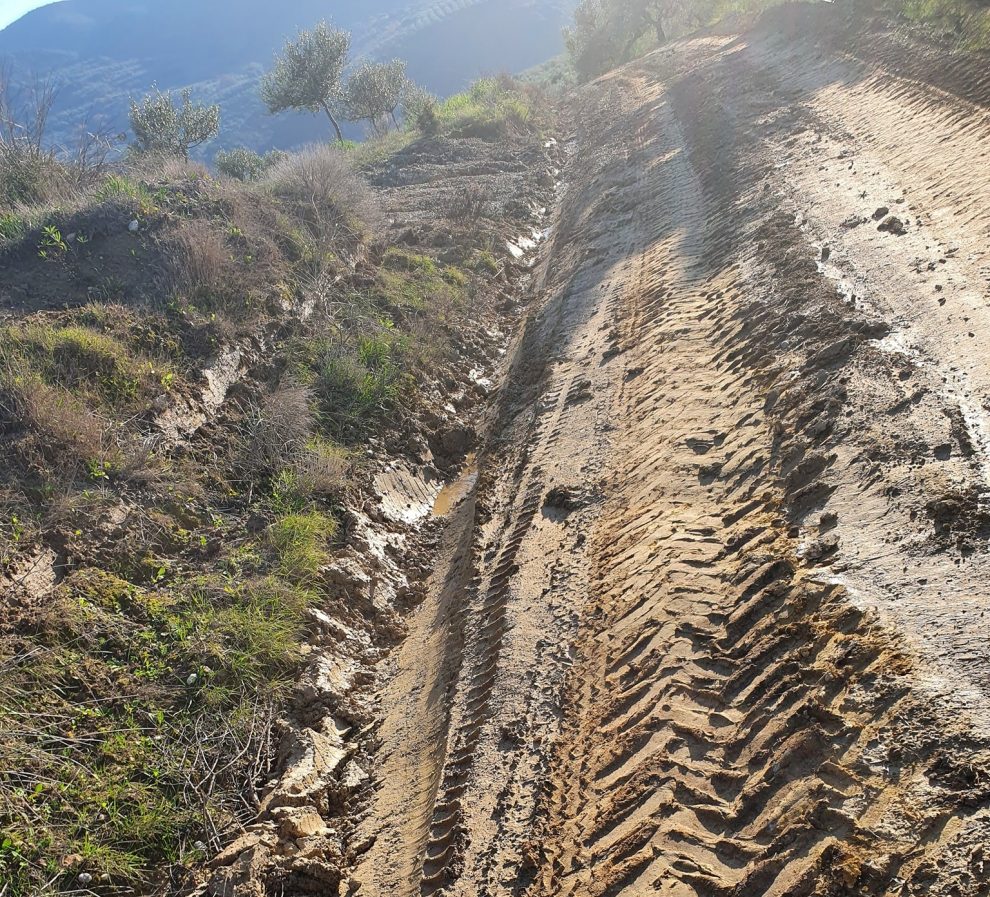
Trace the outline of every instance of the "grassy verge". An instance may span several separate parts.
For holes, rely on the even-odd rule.
[[[45,552],[54,555],[60,576],[53,594],[14,589],[0,624],[0,888],[5,897],[84,891],[102,895],[178,892],[204,858],[215,854],[258,813],[258,800],[278,758],[273,734],[306,658],[313,609],[340,610],[347,600],[327,566],[345,539],[343,506],[366,499],[357,492],[355,470],[371,439],[403,441],[423,388],[452,353],[447,337],[465,321],[499,262],[468,239],[439,258],[429,249],[383,241],[376,199],[355,173],[355,156],[319,149],[273,162],[250,180],[215,178],[197,165],[172,164],[163,172],[123,170],[68,196],[30,206],[18,202],[0,218],[0,263],[21,311],[0,326],[0,583]],[[487,135],[536,130],[535,106],[494,80],[440,106],[443,134]],[[218,417],[174,444],[159,426],[171,413],[195,418],[214,383],[201,372],[234,346],[251,370],[233,385]],[[404,132],[380,152],[419,138]]]

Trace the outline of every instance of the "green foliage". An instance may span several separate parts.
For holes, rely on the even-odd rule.
[[[246,686],[257,688],[267,683],[283,681],[291,674],[299,658],[306,610],[316,599],[316,594],[277,577],[271,576],[242,585],[224,589],[223,593],[207,590],[197,591],[173,618],[174,632],[181,637],[197,663],[196,670],[209,671],[203,683],[231,693]],[[309,544],[295,548],[300,555]]]
[[[43,228],[41,241],[38,248],[38,256],[45,259],[57,257],[69,251],[68,245],[63,238],[59,229],[53,225],[48,225]]]
[[[499,263],[493,253],[487,250],[477,250],[472,258],[471,265],[475,271],[490,274],[497,274],[500,269]]]
[[[479,137],[485,139],[499,139],[510,133],[525,133],[533,130],[534,107],[531,92],[511,78],[489,78],[476,81],[467,92],[455,95],[440,103],[430,112],[425,113],[427,117],[436,116],[436,133],[457,137]]]
[[[414,142],[418,136],[411,128],[404,128],[400,130],[392,130],[359,143],[346,146],[348,159],[357,170],[382,163]]]
[[[323,110],[334,128],[338,141],[343,142],[343,136],[338,123],[338,110],[343,98],[342,76],[347,64],[351,43],[350,34],[321,22],[309,31],[301,31],[296,38],[287,42],[273,69],[262,79],[261,96],[271,114],[276,114],[286,110],[317,112]]]
[[[10,897],[30,897],[49,882],[60,890],[77,890],[81,873],[98,882],[107,875],[112,889],[156,892],[162,880],[147,870],[171,868],[173,883],[183,880],[183,866],[203,855],[197,843],[209,840],[213,848],[240,828],[253,812],[242,797],[258,772],[253,763],[265,751],[269,716],[298,670],[307,609],[317,598],[313,591],[274,576],[244,577],[232,569],[228,577],[201,580],[174,594],[140,589],[101,570],[74,571],[33,626],[30,641],[5,634],[0,641],[0,875]]]
[[[347,81],[344,100],[347,118],[352,121],[367,121],[375,134],[385,134],[389,129],[390,122],[398,130],[397,112],[411,86],[406,74],[406,63],[398,59],[387,62],[365,62],[353,72]]]
[[[317,511],[289,513],[272,525],[269,536],[278,557],[279,568],[283,575],[295,581],[308,581],[315,577],[326,560],[326,546],[336,533],[336,521]]]
[[[434,309],[452,304],[458,304],[464,299],[464,291],[468,281],[467,275],[458,268],[451,266],[440,267],[431,257],[392,247],[386,252],[381,270],[379,274],[383,297],[390,305],[401,308]]]
[[[48,385],[67,389],[113,407],[123,407],[134,403],[141,395],[154,394],[160,389],[163,375],[174,374],[165,363],[157,364],[133,352],[130,348],[111,335],[78,324],[54,325],[33,323],[12,326],[0,331],[0,337],[14,354],[22,359],[24,369],[35,373]]]
[[[711,18],[717,0],[584,0],[576,7],[574,25],[565,31],[565,41],[572,64],[579,80],[584,81],[598,76],[653,46],[665,43],[671,37],[698,26]]]
[[[246,148],[239,148],[229,151],[220,150],[215,157],[215,163],[218,173],[243,182],[259,181],[274,167],[288,158],[288,154],[280,150],[272,150],[264,154],[260,154]]]
[[[956,37],[961,49],[968,50],[990,50],[990,4],[984,0],[887,0],[890,8],[911,21],[943,27]]]
[[[205,105],[193,102],[191,91],[187,89],[180,92],[178,103],[169,92],[154,91],[139,102],[132,100],[129,113],[130,125],[136,136],[135,148],[140,153],[187,159],[191,150],[213,139],[219,133],[220,121],[220,109],[218,105]]]
[[[132,179],[120,174],[111,174],[106,177],[103,183],[96,192],[96,198],[100,201],[105,201],[117,198],[123,198],[137,201],[145,214],[152,210],[155,198],[151,191],[144,185]]]
[[[3,241],[9,241],[13,242],[22,238],[27,231],[27,225],[23,217],[13,213],[0,214],[0,244]]]
[[[382,321],[377,333],[364,335],[356,339],[353,345],[326,344],[319,350],[314,362],[316,369],[315,389],[320,426],[336,439],[351,440],[359,438],[373,428],[398,400],[407,381],[403,371],[403,341],[389,321]]]
[[[436,136],[440,128],[440,122],[437,113],[438,101],[435,96],[417,85],[411,85],[406,94],[404,105],[406,124],[414,127],[424,135],[429,137]]]

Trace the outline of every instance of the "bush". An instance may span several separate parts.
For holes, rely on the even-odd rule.
[[[433,101],[422,103],[415,117],[415,121],[416,127],[420,130],[423,135],[430,137],[436,136],[439,132],[441,124],[437,109],[437,103]]]
[[[174,281],[177,289],[193,297],[209,300],[220,298],[229,294],[236,281],[232,274],[231,255],[221,235],[205,221],[196,220],[184,223],[171,238],[169,242]]]
[[[339,232],[362,238],[367,237],[375,228],[381,216],[372,191],[353,169],[346,156],[334,147],[324,145],[311,148],[284,160],[274,167],[266,180],[266,184],[277,197],[294,206],[298,216],[308,224],[315,235],[322,239],[329,239]]]
[[[53,152],[34,152],[26,144],[13,144],[0,141],[0,210],[12,210],[21,205],[44,205],[66,199],[72,192],[74,179],[67,166],[60,162]]]
[[[178,102],[167,92],[156,91],[138,102],[132,100],[129,115],[131,127],[136,136],[136,149],[139,153],[187,159],[191,150],[213,139],[218,134],[220,125],[220,110],[218,105],[208,106],[193,102],[190,90],[185,90],[180,93]]]
[[[245,437],[245,450],[248,470],[255,476],[261,477],[290,465],[303,450],[313,430],[314,417],[310,407],[310,393],[305,387],[291,386],[278,389],[267,396],[260,404],[249,412]]]
[[[490,140],[500,139],[510,134],[530,133],[533,129],[534,98],[537,94],[534,88],[527,88],[510,77],[485,78],[474,83],[468,91],[451,97],[436,106],[432,114],[437,117],[437,132],[457,137],[477,137]],[[423,112],[427,117],[427,126],[434,127],[429,121],[431,113]]]
[[[228,152],[223,150],[218,152],[215,159],[215,164],[218,172],[223,175],[244,182],[251,182],[260,180],[274,167],[288,158],[288,154],[280,150],[272,150],[262,155],[246,148],[238,148]]]

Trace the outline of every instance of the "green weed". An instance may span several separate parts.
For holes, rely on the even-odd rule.
[[[41,240],[38,246],[38,256],[43,259],[56,258],[69,252],[69,246],[65,241],[59,229],[53,225],[43,227]]]
[[[269,538],[278,558],[278,567],[282,574],[295,581],[306,581],[315,578],[327,557],[327,546],[336,533],[336,522],[331,518],[317,511],[291,513],[276,521],[270,529]]]
[[[22,238],[27,231],[27,225],[22,217],[13,213],[7,213],[5,214],[0,214],[0,240],[13,242]]]

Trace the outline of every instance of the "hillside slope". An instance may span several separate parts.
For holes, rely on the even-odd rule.
[[[191,87],[198,98],[223,105],[222,135],[213,147],[291,148],[326,136],[325,122],[306,115],[267,116],[257,94],[257,82],[286,38],[324,18],[354,33],[354,56],[408,59],[411,76],[433,92],[446,96],[465,88],[470,81],[485,74],[522,71],[555,55],[562,47],[561,31],[574,5],[573,0],[382,0],[327,2],[300,0],[288,6],[252,0],[222,0],[205,4],[186,0],[164,4],[141,0],[67,0],[34,11],[0,32],[0,59],[7,59],[20,79],[51,72],[61,86],[50,135],[59,142],[68,142],[82,125],[125,131],[128,98],[145,94],[154,84],[163,89]]]

